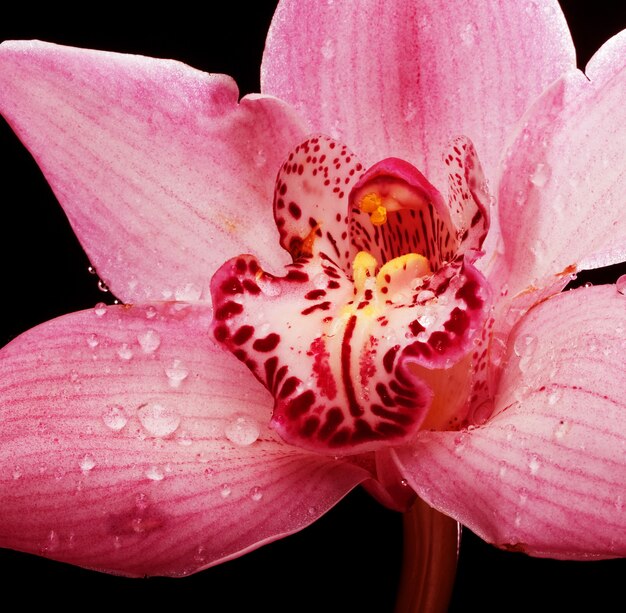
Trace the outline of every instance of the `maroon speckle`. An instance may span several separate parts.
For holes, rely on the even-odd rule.
[[[411,333],[414,337],[425,330],[424,326],[420,324],[421,323],[417,320],[413,320],[409,325],[409,329]]]
[[[387,373],[391,373],[393,369],[393,365],[395,360],[396,355],[400,348],[400,345],[395,345],[386,352],[383,358],[383,365]]]
[[[260,339],[256,339],[253,344],[253,349],[259,352],[268,352],[274,350],[280,341],[280,336],[275,333],[271,333],[264,338]]]
[[[302,213],[300,207],[294,202],[290,202],[288,206],[288,209],[291,214],[296,220],[301,218]]]
[[[283,385],[280,394],[280,398],[285,398],[292,394],[300,383],[300,379],[294,376],[287,379]]]
[[[356,315],[352,315],[349,320],[344,333],[341,351],[341,363],[342,377],[349,405],[350,413],[355,416],[363,415],[364,409],[358,404],[350,371],[351,352],[352,352],[351,340],[357,321]]]
[[[225,320],[230,318],[243,312],[243,305],[230,301],[228,301],[216,310],[215,315],[215,319],[219,321]]]
[[[215,327],[214,333],[214,337],[220,342],[224,342],[229,336],[229,330],[226,326],[222,325]]]
[[[243,282],[243,286],[247,292],[251,294],[256,295],[260,293],[261,291],[257,284],[252,281],[249,279],[244,279]]]
[[[340,283],[334,280],[330,280],[328,284],[328,289],[336,289],[340,287]]]
[[[444,353],[448,348],[450,344],[449,336],[446,333],[439,331],[432,333],[429,338],[428,343],[436,352],[440,353]]]
[[[308,412],[315,401],[315,393],[311,390],[307,390],[291,400],[288,405],[286,411],[287,416],[292,419],[296,419]]]
[[[444,328],[458,336],[462,336],[469,327],[470,319],[466,312],[457,307],[450,313],[450,319],[444,323]]]
[[[278,362],[278,357],[274,356],[265,361],[264,366],[266,378],[266,383],[269,390],[273,391],[274,377],[276,369]]]
[[[318,429],[320,422],[319,418],[316,416],[310,416],[305,420],[304,424],[300,430],[300,435],[304,437],[310,438],[315,432]]]
[[[339,407],[332,407],[327,413],[325,422],[321,429],[320,428],[319,437],[321,439],[325,439],[329,437],[345,419],[343,413]]]
[[[235,277],[230,277],[221,284],[220,289],[226,294],[233,294],[242,293],[243,291],[241,282]]]
[[[326,397],[331,400],[335,398],[337,394],[337,387],[330,364],[330,354],[327,350],[323,338],[319,337],[312,342],[308,355],[313,357],[313,372],[317,379],[317,384],[321,395]]]
[[[247,269],[247,265],[246,261],[242,258],[238,258],[236,261],[235,265],[237,272],[241,273],[245,273]]]
[[[331,307],[331,303],[327,301],[312,306],[305,309],[301,311],[301,314],[306,316],[313,312],[317,310],[327,310]]]
[[[305,294],[305,299],[312,300],[316,300],[326,295],[326,291],[321,289],[317,289],[319,290],[312,290]]]
[[[482,307],[483,301],[478,295],[479,285],[475,280],[470,280],[458,290],[455,296],[458,299],[463,299],[471,309],[478,309]]]
[[[237,331],[233,336],[233,343],[236,345],[241,345],[248,341],[252,336],[254,332],[254,327],[249,325],[245,325],[240,328]]]
[[[286,279],[290,281],[301,282],[306,282],[310,279],[307,273],[297,270],[291,270],[286,274]]]
[[[248,266],[250,273],[254,275],[259,269],[259,267],[256,261],[252,260],[251,260],[248,265]]]
[[[245,351],[241,349],[236,349],[233,353],[234,356],[238,359],[243,362],[247,359],[247,355]]]
[[[380,398],[383,404],[388,407],[394,406],[394,403],[388,391],[386,386],[382,383],[378,383],[376,386],[376,391]]]

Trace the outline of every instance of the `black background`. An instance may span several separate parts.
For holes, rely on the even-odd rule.
[[[399,572],[402,543],[401,516],[381,507],[361,491],[355,491],[313,526],[300,533],[260,549],[241,558],[187,578],[131,580],[103,575],[15,552],[0,550],[1,599],[17,597],[21,605],[90,606],[84,599],[85,590],[104,606],[192,606],[211,611],[247,611],[261,606],[275,612],[344,610],[384,612],[392,610]],[[4,122],[0,122],[0,153],[2,157],[0,269],[2,312],[0,320],[0,346],[32,326],[59,315],[93,306],[97,301],[111,302],[115,297],[98,291],[95,278],[87,272],[88,262],[38,168]],[[170,6],[167,13],[145,12],[131,20],[126,10],[103,4],[88,16],[55,9],[54,14],[44,15],[28,9],[29,14],[5,13],[0,29],[0,39],[38,38],[71,45],[179,59],[205,71],[231,74],[238,83],[242,94],[259,90],[258,75],[264,39],[276,2],[258,2],[251,8],[235,2],[221,4],[208,20],[181,4]],[[569,609],[588,601],[596,611],[624,607],[625,560],[580,563],[532,559],[522,554],[498,551],[464,530],[458,573],[451,610]],[[563,0],[562,4],[577,46],[579,66],[583,66],[600,43],[626,26],[624,3]],[[625,272],[624,265],[580,277],[579,281],[609,282]],[[24,591],[19,580],[30,586]]]

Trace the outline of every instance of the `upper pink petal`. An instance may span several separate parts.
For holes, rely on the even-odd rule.
[[[626,181],[626,105],[626,30],[604,45],[591,61],[588,68],[588,79],[578,71],[568,73],[547,90],[521,122],[519,131],[508,152],[499,191],[499,210],[507,263],[509,267],[509,291],[514,293],[572,266],[580,269],[609,265],[626,259],[626,218],[623,213]]]
[[[56,319],[19,337],[0,352],[0,501],[0,545],[104,571],[129,575],[184,575],[228,559],[300,529],[315,520],[359,482],[370,476],[366,470],[335,459],[310,455],[282,443],[268,427],[272,399],[240,363],[214,345],[208,334],[211,310],[175,303],[163,303],[144,307],[105,307]]]
[[[557,1],[531,2],[508,2],[476,0],[453,4],[445,0],[415,2],[414,0],[345,2],[303,2],[284,0],[278,6],[268,36],[262,68],[262,90],[292,103],[309,121],[311,128],[344,141],[368,166],[389,156],[410,160],[440,190],[445,184],[445,170],[440,163],[443,151],[453,137],[463,134],[473,140],[489,180],[496,181],[495,171],[506,134],[537,95],[565,70],[575,67],[573,44]]]
[[[282,102],[263,96],[248,96],[238,103],[236,83],[224,75],[209,75],[174,61],[77,49],[38,42],[11,42],[2,44],[0,55],[0,109],[37,160],[99,274],[123,301],[205,297],[212,271],[227,257],[253,249],[272,268],[285,262],[271,214],[271,199],[276,172],[291,147],[302,139],[302,130],[292,110]]]
[[[464,432],[422,432],[413,447],[398,450],[398,459],[411,485],[428,503],[459,520],[488,541],[502,547],[518,549],[534,555],[562,558],[617,557],[626,555],[626,338],[626,298],[611,285],[563,293],[530,311],[515,332],[508,348],[508,360],[499,389],[495,416],[486,425]]]

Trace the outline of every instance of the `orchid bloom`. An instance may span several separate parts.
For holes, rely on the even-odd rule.
[[[357,15],[349,3],[320,6],[281,1],[270,29],[262,69],[262,94],[238,100],[236,86],[228,77],[201,73],[177,62],[60,47],[44,43],[4,43],[0,49],[0,109],[37,160],[99,275],[124,303],[64,316],[19,336],[1,351],[0,544],[90,568],[132,576],[190,574],[301,529],[314,521],[359,483],[389,508],[405,509],[416,495],[498,546],[561,559],[609,558],[626,555],[626,422],[624,400],[626,297],[615,285],[559,293],[576,271],[620,262],[626,253],[626,223],[620,210],[624,186],[624,113],[626,37],[619,34],[598,51],[583,74],[576,70],[571,39],[557,4],[470,2],[451,13],[446,2],[365,2]]]

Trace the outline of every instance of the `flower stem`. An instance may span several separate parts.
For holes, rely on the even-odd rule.
[[[447,611],[454,585],[460,542],[461,527],[457,522],[432,508],[418,498],[411,508],[404,515],[404,541],[403,566],[395,609],[396,613],[435,613]]]

